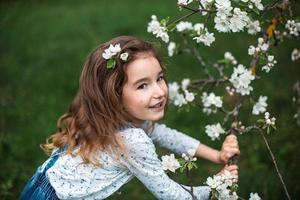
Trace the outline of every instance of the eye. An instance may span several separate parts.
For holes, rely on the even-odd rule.
[[[164,80],[164,75],[161,75],[159,76],[157,81],[160,81]]]
[[[144,89],[148,86],[146,85],[148,84],[144,83],[140,85],[139,85],[137,89]]]

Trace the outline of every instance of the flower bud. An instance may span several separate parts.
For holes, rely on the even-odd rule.
[[[265,117],[269,118],[270,115],[269,112],[265,112]]]
[[[275,122],[271,122],[271,125],[275,125]]]
[[[273,116],[271,119],[272,122],[275,122],[276,120],[275,116],[274,118]]]

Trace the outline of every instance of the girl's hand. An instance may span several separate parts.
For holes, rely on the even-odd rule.
[[[236,165],[225,165],[224,168],[216,175],[223,175],[225,170],[230,172],[231,174],[236,176],[236,182],[238,179],[238,166]]]
[[[225,164],[227,164],[228,160],[233,156],[236,154],[237,155],[241,154],[239,148],[237,138],[235,135],[231,134],[226,137],[224,141],[221,149],[219,153],[219,162]]]

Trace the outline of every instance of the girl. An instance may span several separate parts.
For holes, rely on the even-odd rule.
[[[151,44],[129,36],[121,36],[99,46],[87,57],[80,79],[80,88],[67,113],[60,117],[58,121],[58,132],[50,137],[51,141],[43,145],[43,149],[52,153],[50,157],[36,172],[27,184],[21,194],[20,199],[105,199],[114,193],[123,185],[136,177],[159,199],[172,200],[192,199],[192,195],[181,186],[169,178],[163,170],[162,165],[155,151],[155,147],[153,143],[157,143],[161,146],[181,155],[191,149],[195,151],[195,156],[201,157],[216,163],[227,163],[228,159],[234,155],[240,153],[236,137],[232,135],[226,138],[220,151],[215,150],[184,134],[156,122],[164,116],[168,98],[168,89],[161,60],[155,49]],[[205,186],[194,187],[194,195],[199,199],[209,199],[210,189]],[[237,165],[226,166],[226,164],[224,168],[237,176]]]

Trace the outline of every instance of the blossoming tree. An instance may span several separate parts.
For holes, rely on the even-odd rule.
[[[196,80],[184,79],[180,83],[176,82],[169,83],[169,97],[173,105],[180,108],[192,105],[200,106],[205,115],[223,113],[224,120],[205,126],[205,133],[213,140],[219,139],[221,134],[234,134],[258,131],[263,139],[271,157],[278,176],[285,192],[286,198],[290,200],[290,195],[278,168],[275,158],[265,136],[265,132],[269,134],[272,129],[276,129],[276,118],[267,111],[267,103],[268,97],[253,90],[252,82],[262,78],[272,70],[277,63],[275,56],[270,52],[281,43],[288,39],[299,37],[300,29],[300,22],[293,18],[290,0],[274,1],[264,5],[260,0],[178,0],[179,11],[188,10],[188,14],[172,21],[166,18],[159,21],[156,15],[151,15],[151,20],[148,24],[147,31],[155,36],[165,43],[170,57],[185,53],[192,54],[202,67],[204,76]],[[238,62],[230,51],[224,52],[224,58],[214,61],[209,61],[199,52],[198,47],[202,45],[210,47],[216,40],[214,32],[235,34],[234,33],[245,31],[257,39],[257,43],[245,48],[245,53],[249,54],[249,62],[243,64]],[[210,186],[213,192],[213,198],[222,199],[235,199],[242,198],[237,195],[237,183],[234,177],[226,172],[222,175],[217,175],[207,178],[206,184]],[[181,171],[187,170],[187,172],[197,166],[194,162],[193,153],[189,152],[177,161],[173,155],[162,157],[164,169],[174,171],[181,166]],[[251,102],[253,106],[251,114],[259,116],[265,114],[258,118],[256,123],[251,125],[244,125],[240,119],[240,115],[246,102]],[[291,58],[294,62],[300,58],[299,50],[295,48],[291,54]],[[194,24],[188,20],[191,15],[200,15],[198,22]],[[212,88],[222,88],[224,93],[217,95]],[[261,198],[255,193],[250,193],[250,200]],[[235,155],[229,163],[237,162]],[[294,89],[300,94],[300,86]],[[222,101],[229,96],[230,101]],[[213,23],[213,28],[210,28],[209,23]],[[217,75],[211,72],[213,70],[217,71]],[[193,188],[189,191],[193,196]]]

